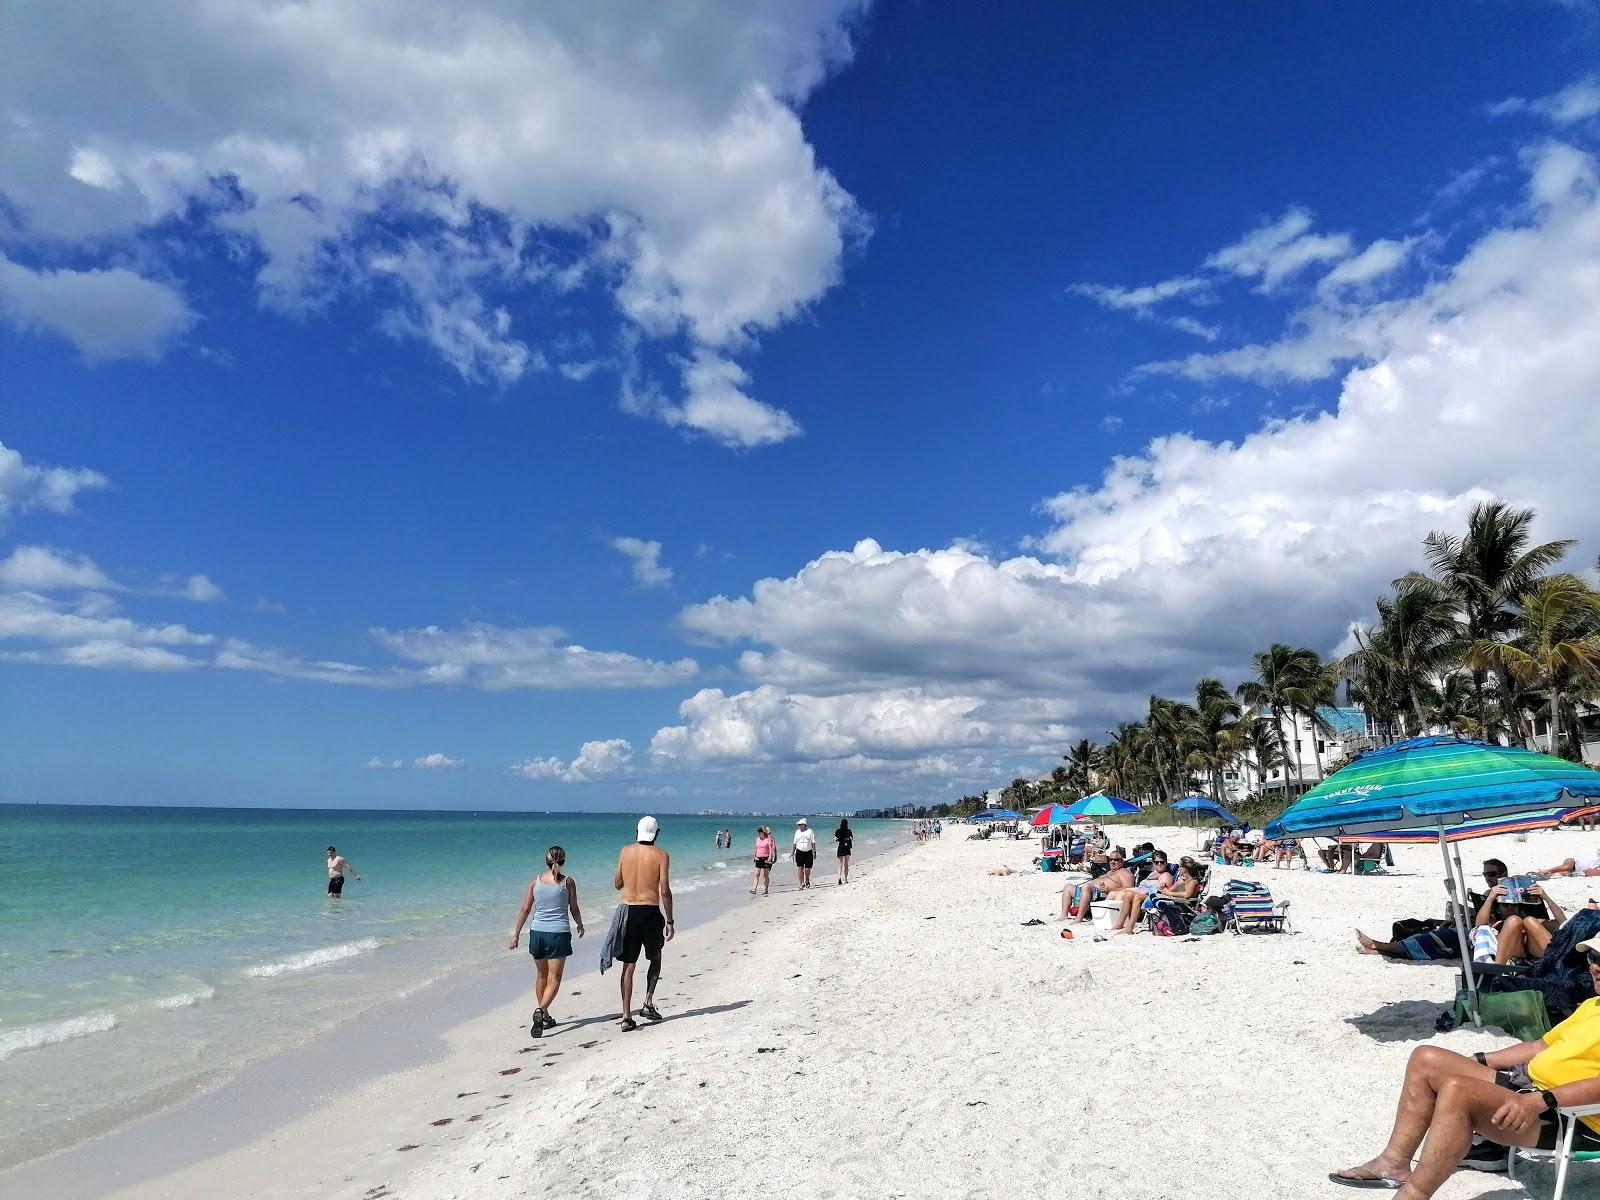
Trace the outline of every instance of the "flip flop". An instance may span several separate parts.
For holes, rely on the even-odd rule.
[[[1334,1183],[1353,1188],[1379,1190],[1397,1190],[1404,1186],[1402,1182],[1360,1169],[1352,1169],[1347,1171],[1330,1173],[1328,1177]]]

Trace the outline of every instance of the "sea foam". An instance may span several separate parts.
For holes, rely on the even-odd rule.
[[[0,1062],[17,1053],[113,1030],[118,1024],[116,1017],[108,1012],[86,1014],[58,1021],[24,1026],[9,1030],[0,1030]]]
[[[268,978],[311,969],[357,956],[379,948],[381,944],[377,938],[369,937],[355,941],[337,944],[302,953],[279,961],[250,967],[245,970],[247,977]]]
[[[208,985],[202,985],[192,990],[176,994],[157,1000],[156,1004],[159,1009],[172,1010],[188,1007],[212,998],[216,995],[216,990]]]

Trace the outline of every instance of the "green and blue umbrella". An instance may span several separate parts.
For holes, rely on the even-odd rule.
[[[1140,810],[1136,805],[1117,797],[1103,794],[1095,794],[1079,800],[1065,807],[1064,814],[1071,820],[1085,819],[1093,817],[1125,815],[1136,813]]]

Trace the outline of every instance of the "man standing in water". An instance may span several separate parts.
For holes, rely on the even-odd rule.
[[[815,858],[816,836],[809,826],[805,818],[799,818],[794,836],[791,853],[797,868],[797,876],[800,889],[805,889],[811,886],[811,874]]]
[[[664,942],[674,937],[673,902],[669,878],[670,858],[656,843],[660,829],[655,817],[646,816],[638,822],[636,843],[622,848],[614,876],[614,886],[621,894],[621,902],[626,908],[621,944],[615,957],[622,965],[620,979],[623,1032],[639,1028],[631,1013],[635,968],[642,949],[648,960],[646,995],[639,1014],[654,1023],[664,1019],[652,1002],[659,979]]]
[[[344,873],[347,869],[358,881],[362,878],[352,865],[342,856],[337,853],[335,846],[331,845],[327,847],[327,869],[328,873],[327,894],[340,897],[345,880]]]

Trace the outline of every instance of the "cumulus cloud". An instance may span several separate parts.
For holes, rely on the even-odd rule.
[[[646,541],[631,537],[618,537],[611,540],[611,547],[630,560],[635,583],[642,588],[649,589],[665,586],[672,580],[672,570],[661,565],[660,558],[662,547],[659,541]]]
[[[4,532],[19,515],[33,508],[59,513],[72,512],[74,499],[81,492],[109,487],[109,481],[100,473],[84,468],[43,467],[26,462],[20,453],[0,442],[0,533]]]
[[[203,574],[189,575],[183,584],[182,593],[186,599],[202,603],[218,602],[226,598],[226,594],[222,588]]]
[[[19,591],[40,591],[98,589],[111,589],[116,586],[91,560],[83,556],[35,545],[18,546],[7,558],[0,560],[0,588]]]
[[[483,0],[442,10],[422,0],[384,5],[175,2],[153,12],[106,0],[74,6],[22,3],[0,48],[0,105],[11,115],[0,137],[8,165],[4,197],[24,236],[89,252],[120,239],[141,239],[146,255],[160,255],[162,223],[189,220],[255,266],[262,302],[279,309],[313,313],[343,292],[368,291],[389,308],[384,330],[427,342],[463,377],[505,384],[546,363],[535,342],[559,316],[547,300],[587,281],[607,289],[625,328],[687,343],[704,369],[685,371],[683,399],[663,406],[659,415],[733,445],[760,445],[792,435],[792,419],[750,397],[727,356],[802,312],[837,281],[847,244],[868,227],[851,196],[817,160],[797,113],[806,96],[851,54],[850,30],[864,0],[759,0],[689,6],[514,6]],[[143,324],[131,327],[60,304],[29,318],[74,338],[88,354],[155,353],[194,318],[177,294],[112,267],[48,280],[55,289],[118,290],[125,302],[144,284]],[[40,289],[32,274],[14,286]]]
[[[66,339],[89,361],[129,358],[155,359],[197,319],[180,293],[171,286],[141,276],[124,268],[35,270],[0,255],[0,317],[23,331],[49,333]]]
[[[586,741],[575,757],[567,763],[557,757],[529,758],[513,765],[509,772],[531,780],[551,780],[571,784],[589,783],[623,776],[631,773],[634,753],[632,745],[624,738]]]
[[[1097,484],[1046,498],[1048,525],[1033,542],[1034,554],[1004,557],[965,544],[899,553],[870,540],[819,556],[788,577],[759,580],[745,596],[717,597],[680,612],[686,637],[740,648],[738,667],[756,686],[737,693],[707,688],[684,703],[680,722],[657,731],[651,751],[663,764],[807,761],[910,763],[995,749],[1014,754],[1094,735],[1141,710],[1149,693],[1182,694],[1203,674],[1240,679],[1252,653],[1274,639],[1334,651],[1349,621],[1368,615],[1372,597],[1420,560],[1420,539],[1431,529],[1460,529],[1472,505],[1493,496],[1540,510],[1539,537],[1578,537],[1585,561],[1600,547],[1600,518],[1588,502],[1593,446],[1600,444],[1600,346],[1592,332],[1600,306],[1600,167],[1573,147],[1547,146],[1527,158],[1526,206],[1517,218],[1485,233],[1412,294],[1370,297],[1353,286],[1322,311],[1324,347],[1314,377],[1345,371],[1335,408],[1267,422],[1238,442],[1217,442],[1179,433],[1153,439],[1139,454],[1115,459]],[[1298,312],[1283,341],[1211,356],[1216,375],[1255,377],[1263,355],[1310,362]],[[1306,226],[1294,222],[1260,244],[1292,242]]]
[[[414,769],[429,770],[451,770],[460,768],[464,765],[463,760],[450,757],[440,752],[435,752],[414,759],[411,765]]]

